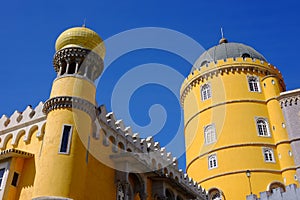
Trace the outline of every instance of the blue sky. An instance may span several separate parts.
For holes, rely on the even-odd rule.
[[[16,110],[24,110],[28,104],[35,106],[41,101],[45,101],[49,96],[52,82],[56,76],[52,66],[52,59],[55,52],[54,46],[57,36],[65,29],[75,26],[81,26],[86,18],[86,26],[96,31],[104,40],[124,31],[144,27],[160,27],[170,29],[184,34],[195,40],[206,49],[217,44],[221,36],[220,27],[224,29],[225,37],[230,41],[243,43],[251,46],[264,55],[267,60],[281,70],[288,90],[299,88],[300,84],[298,77],[300,73],[299,63],[300,27],[299,15],[300,5],[299,1],[263,1],[255,0],[244,3],[240,1],[201,1],[197,0],[185,1],[174,0],[170,1],[143,1],[139,0],[119,1],[79,1],[75,0],[69,1],[20,1],[12,0],[1,2],[0,13],[0,19],[1,29],[0,33],[2,47],[0,51],[1,65],[2,72],[0,74],[1,88],[0,112],[9,116]],[[156,49],[141,49],[122,56],[112,63],[99,81],[97,92],[97,101],[111,109],[111,97],[116,83],[125,74],[136,66],[149,63],[158,63],[169,66],[184,77],[190,72],[191,64],[174,53]],[[159,84],[145,84],[134,92],[131,97],[129,107],[130,113],[135,123],[141,126],[146,126],[149,122],[148,109],[155,104],[161,104],[165,110],[166,122],[163,128],[155,137],[165,145],[179,128],[181,116],[181,111],[175,94]],[[182,47],[182,43],[172,40],[172,45]],[[180,159],[180,166],[184,168],[184,159]],[[172,76],[167,78],[172,81]],[[176,83],[179,87],[181,83]]]

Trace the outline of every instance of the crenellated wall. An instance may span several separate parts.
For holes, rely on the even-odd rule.
[[[15,111],[9,118],[4,115],[0,118],[0,149],[5,149],[9,140],[11,139],[11,146],[17,147],[21,137],[25,143],[30,143],[31,138],[33,133],[37,130],[36,135],[34,135],[38,138],[42,138],[44,133],[45,125],[46,121],[46,117],[42,111],[43,107],[43,103],[41,101],[35,109],[30,106],[28,106],[23,112]]]
[[[286,186],[285,191],[281,191],[283,190],[280,188],[273,189],[272,192],[267,191],[265,192],[261,192],[260,194],[260,198],[257,198],[257,195],[253,194],[246,197],[246,200],[300,200],[300,188],[297,188],[295,184],[291,184],[291,185]]]

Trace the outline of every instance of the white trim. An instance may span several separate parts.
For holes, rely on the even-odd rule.
[[[203,130],[204,134],[204,141],[206,145],[212,144],[216,142],[217,141],[217,137],[216,132],[215,124],[209,124],[205,126]],[[213,132],[214,137],[212,138],[211,136],[211,141],[207,142],[207,136],[206,129],[209,128],[210,126]]]
[[[264,161],[267,163],[276,163],[274,152],[275,151],[271,148],[267,147],[263,147],[262,149]],[[271,153],[271,160],[266,160],[265,152],[268,151]]]
[[[258,76],[252,75],[247,75],[247,80],[248,90],[251,92],[255,92],[260,93],[262,92],[260,82],[260,78]],[[254,91],[252,91],[250,87],[249,80],[251,78],[255,78],[256,80],[256,82],[255,82],[257,85],[258,91],[252,90]]]
[[[208,81],[208,83],[206,83],[200,86],[200,96],[202,101],[205,101],[211,98],[212,98],[212,92],[211,85]],[[207,93],[208,97],[204,99],[204,97],[202,91],[202,90],[204,86],[208,86],[208,92],[210,93]]]
[[[256,115],[255,120],[255,124],[257,132],[257,135],[260,137],[268,137],[268,138],[272,137],[271,131],[268,120],[266,117],[257,117]],[[266,122],[267,134],[269,135],[260,135],[260,134],[257,122],[258,120],[262,120]]]
[[[208,156],[208,168],[209,170],[214,169],[218,167],[218,161],[217,154],[212,154]],[[210,163],[210,159],[213,158],[214,158],[215,162],[215,166],[211,166]]]
[[[4,172],[0,186],[0,199],[4,198],[3,197],[4,192],[6,185],[9,172],[10,160],[7,160],[3,162],[0,162],[0,169],[4,169]]]
[[[62,127],[61,136],[59,148],[58,153],[61,154],[69,154],[70,152],[71,141],[72,139],[73,125],[69,124],[63,124]],[[66,152],[62,152],[61,150],[62,142],[63,137],[64,129],[65,126],[69,126],[71,127],[70,130],[68,139],[67,150]]]

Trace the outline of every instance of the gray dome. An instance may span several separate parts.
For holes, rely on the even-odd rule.
[[[192,69],[192,71],[199,68],[207,63],[214,61],[221,60],[229,58],[246,57],[248,57],[258,59],[266,62],[266,59],[259,53],[256,50],[249,46],[240,43],[236,43],[230,42],[232,43],[227,43],[227,41],[226,41],[222,43],[209,49],[209,50],[204,52],[198,59]]]

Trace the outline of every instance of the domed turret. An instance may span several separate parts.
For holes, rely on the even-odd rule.
[[[85,27],[75,27],[66,30],[60,34],[56,41],[55,47],[56,51],[58,51],[65,48],[72,47],[78,47],[94,51],[96,53],[103,59],[104,59],[105,53],[105,47],[103,41],[97,33],[90,29]]]
[[[90,29],[85,27],[74,27],[67,30],[60,34],[56,41],[55,47],[56,51],[53,62],[55,70],[58,74],[58,76],[71,75],[77,75],[88,78],[89,80],[93,81],[99,77],[103,69],[103,62],[105,55],[105,47],[103,41],[97,33]]]
[[[208,63],[217,61],[218,60],[222,60],[230,58],[234,58],[243,57],[243,58],[248,57],[253,58],[267,62],[263,55],[258,52],[253,48],[244,44],[240,43],[228,42],[226,38],[222,38],[219,43],[219,45],[212,47],[208,50],[203,53],[198,59],[192,69],[192,71],[199,68]]]

